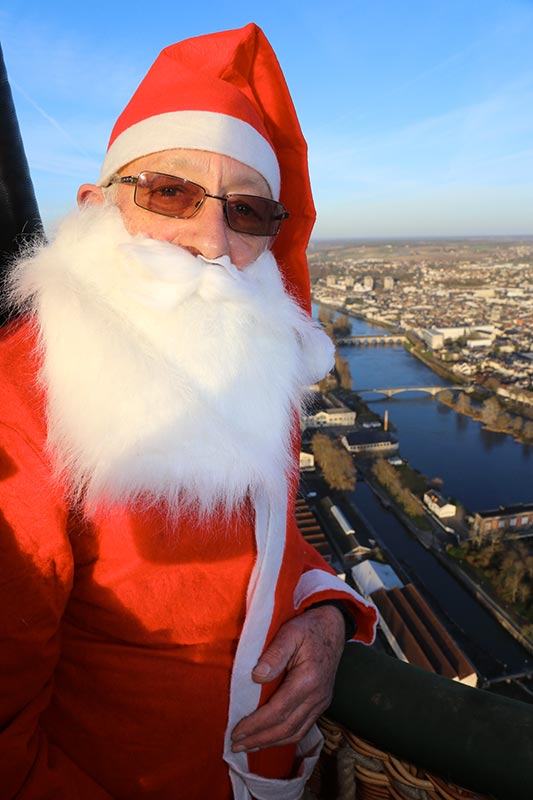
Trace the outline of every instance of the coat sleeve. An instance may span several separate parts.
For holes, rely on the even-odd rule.
[[[301,573],[297,581],[294,592],[294,606],[296,613],[301,613],[315,604],[330,600],[341,601],[354,620],[355,624],[355,631],[352,639],[367,644],[373,644],[375,637],[377,622],[377,610],[372,602],[364,598],[339,577],[335,573],[314,548],[303,539],[294,521],[292,535],[299,543],[301,550]]]
[[[352,640],[372,645],[376,636],[377,610],[373,603],[363,597],[343,580],[339,578],[314,547],[305,541],[297,526],[294,506],[289,506],[287,521],[287,534],[283,564],[277,588],[285,597],[290,590],[293,598],[293,614],[300,614],[315,604],[333,600],[342,602],[354,620],[356,629]],[[271,636],[284,619],[278,617],[274,622],[270,632]]]
[[[66,531],[66,512],[60,501],[55,498],[48,471],[37,448],[23,435],[6,424],[0,424],[0,751],[0,782],[2,797],[20,800],[103,800],[110,797],[47,739],[40,725],[40,717],[50,701],[56,665],[60,655],[60,625],[71,588],[73,576],[73,559]]]

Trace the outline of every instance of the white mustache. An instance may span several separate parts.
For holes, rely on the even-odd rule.
[[[124,256],[121,265],[125,274],[125,291],[140,304],[165,311],[171,311],[188,298],[196,294],[202,299],[223,301],[228,298],[233,301],[251,296],[253,292],[252,282],[246,270],[239,270],[227,255],[220,256],[215,259],[208,259],[201,255],[196,256],[184,249],[168,242],[138,236],[130,242],[119,244],[119,253]]]

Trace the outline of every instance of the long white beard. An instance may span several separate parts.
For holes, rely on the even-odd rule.
[[[286,481],[292,469],[291,432],[306,386],[324,376],[333,363],[332,343],[287,294],[271,252],[266,252],[244,270],[239,270],[225,257],[212,264],[168,243],[128,234],[117,209],[93,206],[77,213],[63,222],[53,243],[19,262],[11,279],[15,301],[36,314],[43,355],[41,378],[47,393],[48,445],[57,470],[75,499],[85,501],[89,510],[108,504],[168,502],[173,510],[186,501],[205,513],[217,506],[231,508],[261,487],[273,499],[286,489]]]

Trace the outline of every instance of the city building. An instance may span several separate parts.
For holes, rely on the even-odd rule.
[[[398,450],[399,444],[397,440],[389,433],[382,430],[368,430],[363,430],[353,431],[342,437],[341,441],[346,450],[352,454],[361,453],[368,453],[378,455],[383,452],[390,452]]]
[[[390,565],[367,560],[352,567],[351,572],[353,581],[360,592],[374,602],[380,612],[379,629],[397,658],[427,670],[471,686],[477,686],[477,677],[475,669],[435,615],[413,584],[404,585]]]
[[[299,462],[299,467],[300,471],[315,471],[315,460],[313,454],[302,451],[300,451]]]
[[[309,428],[332,427],[332,426],[351,427],[355,424],[356,412],[347,408],[325,408],[311,414],[301,414],[301,426],[302,430]]]
[[[351,568],[352,577],[359,590],[365,597],[369,597],[375,591],[382,589],[389,590],[396,587],[400,588],[404,586],[397,574],[389,564],[382,563],[367,559]]]
[[[489,348],[492,347],[494,340],[494,335],[485,335],[478,333],[474,334],[467,339],[467,347],[472,348],[476,348],[485,347]]]
[[[437,350],[441,349],[444,345],[444,334],[440,331],[433,329],[422,329],[421,332],[421,337],[425,343],[429,348],[433,350]]]
[[[500,534],[507,534],[514,533],[518,534],[531,533],[533,536],[533,503],[528,504],[519,504],[505,507],[501,506],[495,510],[482,511],[475,513],[471,529],[473,536],[488,537]]]
[[[423,499],[425,504],[435,516],[441,519],[455,516],[457,510],[455,505],[447,500],[438,492],[434,490],[428,490],[424,495]]]
[[[296,501],[296,508],[295,513],[297,526],[306,542],[314,547],[323,557],[331,565],[333,558],[333,554],[330,545],[321,525],[314,512],[303,498],[299,497]]]

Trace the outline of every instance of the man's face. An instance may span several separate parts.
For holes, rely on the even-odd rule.
[[[116,203],[122,214],[126,227],[131,234],[142,233],[152,238],[167,241],[209,259],[214,259],[223,255],[229,256],[234,265],[242,269],[254,261],[270,244],[271,238],[240,233],[229,228],[225,220],[222,201],[207,197],[196,215],[188,219],[178,219],[167,217],[138,207],[134,202],[134,186],[126,184],[117,184],[112,188],[116,193]],[[174,149],[144,156],[131,162],[120,170],[120,176],[136,176],[143,171],[161,172],[186,178],[203,186],[209,194],[221,196],[231,193],[241,193],[271,198],[270,190],[266,181],[257,171],[230,157],[214,153],[183,149]],[[84,184],[77,193],[79,203],[99,204],[104,200],[102,189],[91,184]]]

